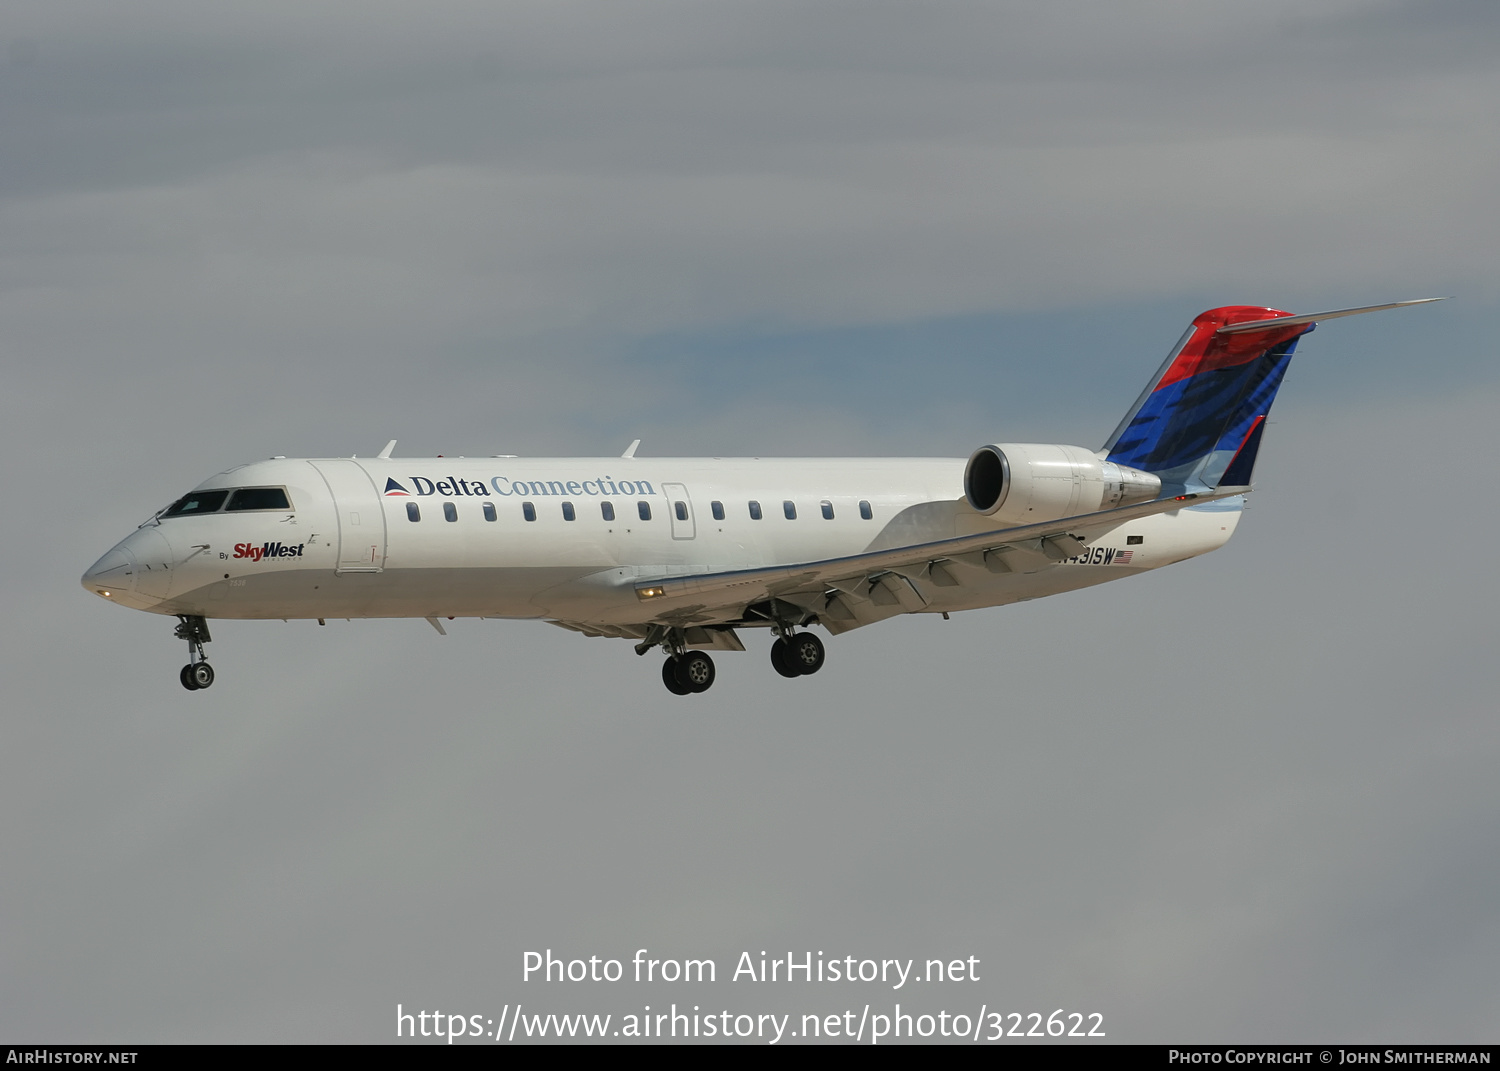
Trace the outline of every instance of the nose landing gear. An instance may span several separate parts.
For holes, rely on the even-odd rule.
[[[204,646],[211,638],[205,618],[193,615],[179,615],[179,622],[174,633],[175,637],[189,644],[189,663],[181,668],[179,678],[183,687],[190,691],[205,689],[211,686],[215,678],[214,669],[207,663]]]

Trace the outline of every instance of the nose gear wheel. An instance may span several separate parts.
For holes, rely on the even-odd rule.
[[[208,662],[199,662],[186,664],[180,672],[180,680],[184,687],[190,691],[204,689],[210,687],[214,680],[214,672]]]

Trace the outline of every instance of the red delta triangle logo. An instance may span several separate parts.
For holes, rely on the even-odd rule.
[[[388,477],[386,486],[382,497],[411,497],[410,493],[400,484],[392,478]]]

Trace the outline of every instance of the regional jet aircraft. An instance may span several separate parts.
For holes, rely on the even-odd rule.
[[[790,679],[819,671],[826,652],[813,624],[834,636],[902,613],[949,613],[1022,601],[1130,576],[1212,551],[1229,540],[1240,517],[1268,413],[1298,340],[1316,321],[1441,299],[1419,300],[1304,315],[1245,305],[1211,309],[1196,318],[1101,450],[1058,444],[983,444],[966,459],[687,459],[635,457],[636,444],[615,458],[395,458],[392,442],[374,458],[271,459],[222,471],[153,516],[102,557],[82,578],[84,588],[111,602],[178,618],[176,636],[190,647],[179,681],[190,691],[208,688],[215,676],[204,654],[211,619],[423,618],[443,634],[442,618],[537,618],[586,636],[628,638],[638,654],[661,649],[663,683],[678,696],[706,691],[716,679],[711,651],[744,651],[741,633],[766,628],[774,671]]]

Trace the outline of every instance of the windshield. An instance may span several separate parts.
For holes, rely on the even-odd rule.
[[[291,510],[289,498],[284,487],[251,487],[249,488],[204,490],[190,493],[177,501],[157,516],[163,518],[214,513],[222,509],[226,512],[248,511]]]
[[[215,512],[222,506],[229,492],[225,490],[210,490],[189,493],[170,506],[161,516],[172,517],[185,515]]]
[[[228,511],[263,510],[286,510],[290,508],[288,497],[284,489],[276,488],[243,488],[235,491],[234,496],[227,507]]]

